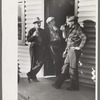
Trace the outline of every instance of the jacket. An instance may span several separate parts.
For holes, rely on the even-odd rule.
[[[36,35],[34,36],[36,30],[37,29],[33,28],[29,30],[27,37],[27,41],[30,42],[32,43],[30,44],[35,44],[45,47],[46,38],[45,35],[46,34],[44,30],[44,29],[39,28],[39,35],[37,37]]]
[[[66,38],[67,44],[67,48],[74,47],[79,47],[81,50],[84,46],[86,41],[86,36],[83,32],[79,24],[74,24],[69,31],[67,36],[69,37]]]

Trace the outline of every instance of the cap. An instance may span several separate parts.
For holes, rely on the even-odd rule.
[[[69,22],[77,20],[79,18],[76,16],[72,16],[68,18],[68,20]]]
[[[53,17],[48,17],[46,21],[47,24],[53,20],[55,18]]]

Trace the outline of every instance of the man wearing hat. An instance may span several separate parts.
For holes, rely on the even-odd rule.
[[[66,21],[64,25],[61,25],[60,29],[62,32],[62,36],[65,40],[66,38],[68,34],[67,34],[70,28],[68,20],[70,16],[66,16]]]
[[[27,38],[28,42],[31,42],[29,50],[30,52],[31,63],[31,67],[30,72],[27,73],[28,79],[29,83],[31,79],[34,81],[38,82],[36,75],[38,73],[44,62],[44,58],[45,46],[45,33],[44,29],[42,29],[40,28],[41,24],[42,21],[38,18],[40,17],[36,17],[33,23],[34,27],[33,28],[29,30]]]
[[[56,76],[57,77],[60,75],[61,71],[62,64],[61,66],[62,62],[62,58],[61,47],[61,39],[58,28],[57,28],[55,24],[55,20],[54,19],[56,18],[52,17],[48,17],[46,21],[46,22],[48,26],[47,32],[46,32],[48,36],[48,44],[50,51],[51,56],[53,61],[53,64],[55,68]]]
[[[67,45],[63,54],[65,57],[64,65],[63,65],[61,74],[60,75],[56,82],[53,84],[53,88],[54,87],[58,89],[62,86],[63,82],[67,79],[69,74],[70,74],[71,82],[71,86],[66,89],[69,90],[79,90],[79,85],[78,70],[78,61],[80,57],[81,53],[81,50],[84,46],[86,41],[86,37],[77,21],[77,17],[73,16],[70,16],[68,19],[68,23],[70,28],[66,36],[66,39]]]

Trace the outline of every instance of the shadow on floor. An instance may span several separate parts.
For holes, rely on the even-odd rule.
[[[41,82],[33,82],[29,83],[27,79],[23,78],[24,79],[20,79],[20,83],[18,85],[18,100],[95,100],[95,89],[89,87],[81,86],[80,85],[80,90],[78,91],[70,91],[66,90],[66,86],[67,87],[70,85],[66,83],[62,84],[64,85],[60,88],[62,89],[54,89],[56,88],[52,87],[52,83],[53,85],[54,81],[53,79],[45,78],[42,79],[41,77],[39,80]]]

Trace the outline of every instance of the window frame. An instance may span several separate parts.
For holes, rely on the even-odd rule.
[[[21,12],[22,16],[22,19],[21,17],[22,21],[22,34],[21,32],[22,36],[20,41],[18,38],[18,45],[25,45],[25,19],[24,12],[25,14],[24,9],[24,0],[19,0],[18,3],[19,4],[20,2],[21,6],[21,10],[22,14]],[[18,24],[18,23],[17,22],[17,24]]]
[[[74,11],[74,15],[77,16],[78,12],[78,4],[79,0],[75,0],[75,5],[74,3],[75,6]]]

